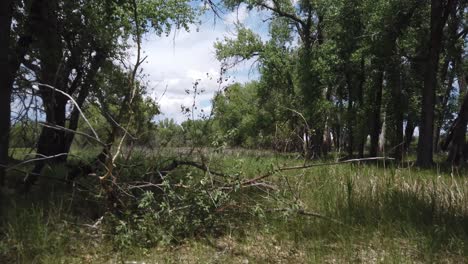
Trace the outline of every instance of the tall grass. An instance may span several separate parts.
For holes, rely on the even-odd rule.
[[[277,224],[277,230],[284,236],[301,243],[309,243],[313,241],[323,241],[323,245],[315,245],[313,250],[309,248],[309,257],[318,261],[316,257],[321,254],[332,256],[338,253],[348,253],[340,259],[345,262],[352,261],[374,262],[364,257],[356,257],[356,250],[371,251],[380,250],[385,253],[384,260],[394,262],[401,259],[406,262],[423,261],[441,261],[445,259],[449,262],[465,259],[468,253],[468,178],[427,170],[420,170],[409,167],[404,168],[392,166],[385,168],[373,165],[338,165],[338,166],[314,168],[302,173],[291,173],[287,176],[296,180],[298,188],[294,192],[302,198],[302,202],[306,210],[319,212],[344,223],[339,225],[320,219],[305,219],[300,216],[294,220],[281,221]],[[387,242],[389,238],[403,244],[401,245]],[[408,250],[413,253],[408,256],[400,255]],[[329,251],[329,245],[335,245],[335,251]]]
[[[81,207],[78,200],[71,206],[68,202],[36,203],[37,199],[29,204],[13,205],[8,208],[8,219],[2,228],[3,234],[0,244],[0,257],[6,258],[7,262],[32,263],[97,263],[119,259],[169,263],[203,263],[215,262],[238,263],[248,261],[252,263],[418,263],[436,262],[455,263],[468,262],[468,172],[447,169],[419,170],[407,164],[377,164],[348,164],[318,167],[277,173],[266,179],[271,185],[276,186],[276,190],[260,190],[256,188],[240,189],[233,199],[232,213],[222,215],[221,232],[186,236],[176,245],[142,249],[138,248],[123,256],[107,246],[115,240],[115,234],[107,234],[106,239],[91,234],[96,231],[81,227],[90,220],[79,216],[72,207]],[[279,166],[300,165],[302,161],[290,156],[260,155],[247,152],[210,154],[210,169],[246,178],[258,176]],[[148,161],[138,166],[130,166],[123,171],[132,176],[145,172]],[[189,173],[195,182],[200,171],[181,167],[177,178]],[[297,208],[321,214],[324,218],[295,214]],[[279,211],[272,209],[289,208],[293,210]],[[58,190],[45,185],[44,190]],[[49,176],[53,177],[54,171],[48,171]],[[55,174],[64,173],[59,168]],[[163,231],[165,227],[154,225]],[[80,210],[87,210],[84,205]],[[96,245],[89,249],[89,244]]]

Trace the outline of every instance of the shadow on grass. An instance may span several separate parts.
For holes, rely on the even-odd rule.
[[[348,225],[364,231],[376,231],[383,232],[385,236],[396,237],[415,242],[424,255],[436,255],[441,252],[468,255],[468,214],[467,201],[465,196],[454,198],[453,194],[447,194],[443,195],[433,190],[411,190],[391,189],[376,197],[364,194],[352,196],[338,212]]]

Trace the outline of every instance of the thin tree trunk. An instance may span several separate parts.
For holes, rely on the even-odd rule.
[[[377,156],[379,147],[379,138],[381,130],[381,103],[382,99],[383,77],[383,71],[379,69],[376,75],[374,83],[375,87],[375,95],[372,99],[372,109],[370,117],[370,143],[369,156],[373,157]]]
[[[388,83],[390,87],[392,100],[388,118],[389,128],[389,133],[387,133],[390,139],[390,147],[393,151],[391,152],[395,159],[400,160],[402,159],[403,151],[403,120],[402,89],[402,85],[400,73],[400,62],[396,54],[392,59],[391,65],[389,67]]]
[[[89,94],[90,88],[94,85],[94,80],[99,70],[106,59],[106,55],[102,52],[98,51],[93,59],[91,63],[90,70],[86,76],[85,80],[84,80],[78,95],[76,102],[79,108],[81,108]],[[73,109],[71,113],[68,128],[73,131],[77,131],[80,115],[80,113],[77,106],[73,106]],[[65,142],[64,151],[65,153],[69,153],[72,144],[76,133],[68,133],[64,136],[66,137],[64,141]]]
[[[410,149],[411,144],[413,139],[414,129],[415,131],[415,125],[414,121],[410,116],[407,121],[405,129],[404,148],[405,152],[408,153]]]
[[[353,110],[354,96],[352,86],[352,82],[351,77],[349,73],[345,74],[348,92],[348,96],[347,115],[347,123],[348,147],[347,152],[348,150],[348,156],[351,157],[353,156],[354,148],[354,139],[355,119],[354,121],[355,114]]]

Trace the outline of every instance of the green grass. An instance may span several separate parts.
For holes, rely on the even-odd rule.
[[[4,233],[0,245],[0,256],[7,256],[11,262],[32,263],[115,263],[121,261],[143,261],[147,263],[429,263],[468,263],[468,176],[468,171],[443,168],[422,170],[405,163],[398,165],[376,163],[372,164],[349,164],[317,167],[274,174],[266,180],[278,188],[269,191],[252,188],[241,190],[234,196],[236,206],[231,213],[221,216],[222,232],[197,234],[180,239],[176,244],[163,244],[148,248],[135,247],[122,252],[111,245],[111,235],[82,225],[94,223],[69,208],[70,197],[50,200],[46,203],[32,205],[26,201],[20,205],[12,202],[7,210],[9,217],[2,229]],[[254,151],[240,151],[227,154],[211,154],[211,169],[233,174],[238,173],[245,178],[254,177],[279,166],[300,165],[303,161],[292,156],[260,155]],[[315,212],[341,223],[322,218],[295,214],[295,207],[300,207],[309,212]],[[129,174],[145,170],[140,169],[128,169]],[[292,210],[279,212],[268,210],[279,208]],[[188,168],[181,168],[179,172],[186,172]],[[250,209],[258,207],[256,214]]]

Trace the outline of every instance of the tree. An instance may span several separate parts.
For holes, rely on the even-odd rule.
[[[192,22],[194,17],[194,9],[189,6],[187,1],[168,1],[162,2],[150,0],[142,1],[122,1],[118,2],[100,1],[90,1],[72,2],[55,0],[41,6],[42,21],[37,24],[35,50],[30,55],[30,59],[24,63],[39,81],[38,88],[45,109],[47,126],[42,129],[38,144],[38,155],[47,157],[60,156],[60,158],[50,159],[46,162],[61,162],[65,161],[74,137],[74,131],[78,128],[79,111],[91,91],[99,88],[96,82],[96,76],[106,61],[115,61],[120,59],[121,55],[127,51],[133,41],[140,47],[142,34],[152,29],[159,35],[170,32],[172,26],[188,29],[188,24]],[[38,175],[45,164],[45,160],[39,160],[33,170],[33,175]],[[66,109],[71,97],[75,98],[77,105],[74,105],[69,118]],[[126,93],[126,97],[133,96],[133,80],[121,88],[131,88]],[[26,186],[30,186],[35,180],[35,176],[27,178]],[[137,66],[127,81],[135,79]],[[128,100],[122,104],[122,112],[126,112]],[[139,58],[138,64],[142,63],[143,58]]]
[[[8,163],[9,135],[10,128],[11,106],[10,106],[12,95],[13,87],[17,72],[29,48],[32,41],[32,32],[34,29],[34,25],[40,21],[39,13],[40,7],[46,1],[40,0],[32,0],[27,4],[19,1],[9,0],[5,0],[0,3],[0,95],[0,186],[4,184],[5,168]],[[14,26],[13,22],[17,23]]]
[[[417,164],[426,167],[432,165],[433,161],[434,120],[435,102],[435,95],[437,84],[438,69],[441,46],[443,38],[443,30],[447,21],[451,9],[457,4],[457,0],[446,0],[442,1],[438,0],[431,0],[430,34],[428,52],[426,60],[426,67],[424,75],[424,83],[422,95],[421,122],[419,133],[419,137],[417,155]]]
[[[317,55],[314,49],[320,46],[324,40],[323,28],[322,27],[327,3],[320,1],[300,1],[295,3],[288,0],[274,1],[229,1],[223,1],[229,8],[243,3],[247,4],[250,8],[256,8],[270,11],[274,18],[280,19],[290,26],[290,32],[295,33],[299,41],[300,45],[297,51],[295,70],[297,74],[297,86],[300,93],[299,101],[307,122],[311,125],[310,129],[301,131],[305,134],[307,144],[306,156],[320,156],[323,144],[323,136],[325,124],[324,107],[325,105],[324,100],[323,85],[314,63],[318,60]]]
[[[0,116],[0,186],[3,186],[5,174],[5,167],[8,163],[9,136],[10,124],[10,108],[13,79],[13,74],[9,73],[11,72],[9,60],[10,56],[11,28],[13,8],[13,1],[10,0],[0,2],[0,72],[3,72],[0,76]]]

